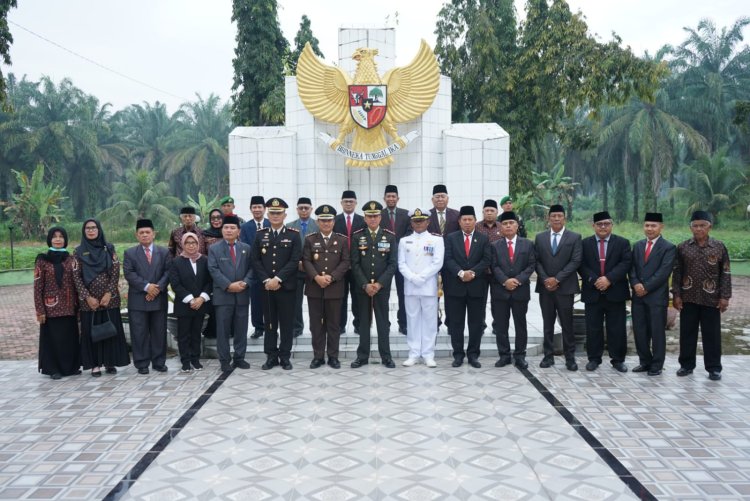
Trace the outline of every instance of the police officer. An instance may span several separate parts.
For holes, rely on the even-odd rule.
[[[357,231],[353,234],[351,266],[358,298],[360,324],[359,331],[360,340],[356,360],[351,363],[351,368],[357,368],[367,364],[370,353],[370,335],[371,317],[373,310],[377,325],[378,349],[383,365],[389,368],[396,368],[391,356],[389,339],[390,323],[388,317],[388,305],[392,280],[397,267],[397,242],[394,232],[380,228],[382,205],[376,201],[370,201],[363,206],[366,227]]]
[[[261,229],[257,234],[252,247],[252,259],[256,277],[262,284],[262,298],[265,326],[264,349],[267,359],[261,368],[266,371],[279,364],[285,370],[292,370],[292,365],[290,360],[293,336],[295,293],[297,285],[296,275],[301,253],[301,242],[297,230],[285,227],[283,223],[286,213],[287,203],[279,198],[271,198],[266,204],[271,227]],[[280,332],[280,340],[277,348],[277,340]]]
[[[310,234],[305,238],[302,260],[306,275],[305,293],[308,298],[308,305],[314,357],[310,365],[310,369],[317,369],[325,363],[325,355],[327,351],[329,367],[339,369],[340,310],[346,293],[345,281],[350,265],[349,245],[346,235],[333,232],[334,220],[337,211],[330,205],[321,205],[315,212],[320,232]]]

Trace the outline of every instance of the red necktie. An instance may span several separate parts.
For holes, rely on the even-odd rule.
[[[350,215],[347,215],[347,223],[346,221],[347,227],[347,236],[349,240],[351,237],[352,224]]]
[[[599,249],[600,271],[600,276],[604,276],[605,274],[605,241],[604,239],[600,239],[599,244]]]
[[[513,263],[514,259],[513,243],[512,240],[508,240],[508,252],[511,263]]]
[[[395,232],[395,219],[394,212],[392,211],[390,211],[390,220],[391,230]]]
[[[230,255],[232,259],[233,264],[236,265],[236,256],[235,251],[234,244],[230,244],[229,247],[230,251]]]
[[[464,243],[465,251],[467,258],[469,257],[470,249],[470,236],[465,234],[465,239]]]
[[[647,262],[649,258],[651,250],[652,250],[653,241],[652,240],[648,240],[647,245],[645,251],[644,262]]]
[[[151,251],[149,247],[144,247],[144,251],[147,259],[148,264],[151,264]]]

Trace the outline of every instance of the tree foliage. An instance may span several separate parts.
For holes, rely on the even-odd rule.
[[[155,181],[155,172],[142,168],[131,167],[126,171],[125,180],[114,183],[113,192],[109,200],[109,207],[100,212],[99,216],[102,220],[119,225],[134,227],[137,220],[144,218],[151,219],[155,225],[162,227],[168,227],[173,225],[179,220],[174,211],[181,203],[179,199],[170,195],[168,183]]]
[[[30,178],[27,173],[13,170],[20,189],[19,193],[13,195],[12,204],[5,208],[5,212],[9,213],[14,223],[20,226],[22,235],[26,238],[40,238],[44,236],[51,223],[59,221],[62,215],[61,202],[65,199],[63,187],[44,181],[45,170],[43,163],[38,163]]]
[[[13,38],[8,26],[7,16],[11,8],[17,7],[17,0],[0,0],[0,58],[5,65],[11,65],[10,46],[13,42]],[[5,78],[0,68],[0,108],[7,109],[7,92]]]
[[[294,39],[294,51],[291,52],[288,63],[289,75],[296,75],[296,67],[300,56],[306,44],[310,43],[312,50],[318,57],[323,58],[325,57],[319,47],[319,41],[314,35],[312,31],[310,18],[303,14],[298,31]]]

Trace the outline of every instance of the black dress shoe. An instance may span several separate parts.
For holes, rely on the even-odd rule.
[[[117,369],[114,367],[107,367],[105,371],[107,375],[108,374],[117,374]]]
[[[266,361],[261,367],[262,370],[269,370],[278,365],[279,365],[279,361],[275,358],[269,357]]]
[[[578,369],[577,363],[573,360],[566,362],[566,369],[569,371],[577,371]]]
[[[713,381],[717,381],[721,380],[722,377],[720,372],[716,371],[709,371],[709,377],[708,375],[709,380]]]
[[[554,358],[550,356],[551,357],[547,357],[543,358],[539,365],[540,368],[548,368],[554,365],[555,363]]]
[[[233,365],[235,368],[244,369],[250,369],[250,364],[246,361],[242,359],[237,359],[239,360],[234,360]]]
[[[149,368],[147,367],[140,367],[142,368],[138,368],[138,373],[144,375],[149,374]]]
[[[310,369],[316,369],[324,365],[325,361],[324,359],[318,359],[316,358],[311,361],[310,365]]]
[[[640,364],[638,365],[632,369],[632,372],[636,373],[645,372],[649,372],[649,367],[645,365]]]
[[[515,366],[520,369],[527,369],[528,367],[528,363],[525,359],[524,357],[519,357],[515,359]]]
[[[508,365],[511,364],[511,358],[509,357],[501,357],[496,361],[495,366],[496,367],[500,368]]]
[[[399,329],[399,333],[406,335],[407,333],[407,327],[405,326],[400,326]]]
[[[619,372],[624,373],[628,371],[628,368],[626,364],[622,362],[616,362],[612,364],[612,367]]]
[[[585,367],[587,371],[594,371],[599,367],[600,363],[595,361],[589,361],[586,365],[586,367]]]
[[[92,377],[101,377],[101,371],[92,371],[91,374]]]
[[[661,369],[649,369],[647,373],[648,376],[657,376],[661,375],[662,371]],[[633,370],[634,372],[636,371],[634,370]]]
[[[341,366],[339,360],[336,358],[329,358],[328,363],[329,366],[334,369],[339,369]]]
[[[296,331],[293,333],[293,337],[296,338],[302,335],[302,331]]]
[[[387,359],[383,359],[382,364],[384,366],[391,369],[395,368],[395,364],[393,360],[389,358]]]
[[[231,364],[227,362],[222,362],[221,365],[221,371],[225,373],[232,372],[233,368]]]
[[[283,370],[292,370],[293,367],[289,359],[281,359],[280,362],[280,364]]]
[[[168,370],[168,369],[165,365],[162,365],[158,366],[154,366],[153,369],[158,372],[167,372]]]
[[[62,377],[63,376],[59,373],[55,373],[49,376],[53,380],[60,380]]]
[[[461,366],[463,363],[463,359],[461,358],[454,358],[453,362],[452,363],[452,367],[456,368]]]
[[[682,367],[676,372],[676,374],[677,376],[682,377],[689,375],[693,373],[693,369],[689,369]]]
[[[476,369],[481,368],[481,363],[476,359],[470,359],[469,358],[468,363],[471,367],[476,368]]]
[[[358,358],[351,363],[351,368],[359,368],[364,365],[366,365],[370,362],[366,359]]]
[[[256,329],[251,336],[251,339],[257,339],[263,336],[264,334],[264,333],[263,329]]]

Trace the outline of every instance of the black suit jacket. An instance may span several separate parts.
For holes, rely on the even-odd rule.
[[[336,215],[334,219],[334,223],[333,232],[343,234],[341,235],[347,236],[346,216],[343,212]],[[352,234],[358,230],[367,227],[363,216],[353,213],[352,216],[352,228],[351,232]],[[349,249],[351,253],[352,246],[350,241]]]
[[[276,238],[274,238],[272,228],[265,228],[257,233],[251,252],[251,261],[257,280],[261,282],[277,277],[282,281],[281,288],[285,290],[295,290],[297,286],[297,271],[302,255],[302,244],[297,230],[283,226]]]
[[[407,210],[397,207],[395,210],[395,227],[391,228],[388,208],[386,208],[381,211],[381,220],[380,227],[392,231],[395,235],[397,241],[411,231],[410,219]]]
[[[194,316],[200,314],[206,313],[208,307],[208,303],[204,303],[199,310],[192,310],[188,304],[182,302],[189,294],[196,298],[203,293],[210,295],[212,291],[212,281],[208,269],[208,260],[206,256],[201,256],[196,263],[196,272],[194,272],[189,259],[184,257],[178,256],[173,260],[169,275],[169,280],[175,294],[174,303],[174,314],[177,316]]]
[[[629,241],[622,237],[612,234],[609,239],[605,257],[605,276],[611,283],[610,287],[602,293],[593,286],[600,275],[600,262],[598,246],[598,238],[595,234],[582,240],[582,250],[583,256],[579,271],[582,281],[582,287],[581,300],[585,303],[597,302],[602,295],[610,301],[624,301],[630,298],[630,290],[626,274],[631,270],[632,260],[632,255]]]
[[[551,248],[551,231],[548,230],[537,234],[534,243],[536,262],[537,281],[535,289],[537,293],[549,293],[543,283],[547,278],[554,277],[560,282],[558,287],[552,294],[568,295],[580,292],[577,272],[582,259],[581,235],[565,228],[564,232],[558,243],[558,252],[553,256]]]
[[[468,258],[466,254],[464,244],[464,234],[461,230],[444,236],[445,244],[444,262],[442,270],[443,290],[446,296],[459,296],[484,297],[486,293],[488,277],[486,271],[491,263],[491,250],[488,236],[474,230]],[[459,270],[471,270],[475,272],[475,278],[469,282],[463,282],[458,276]]]
[[[460,214],[458,210],[450,208],[445,208],[445,232],[441,233],[444,237],[450,234],[460,230],[459,221]],[[433,208],[430,214],[428,227],[427,231],[436,234],[441,234],[438,215],[437,210]]]
[[[492,298],[504,300],[512,298],[521,301],[530,301],[530,278],[535,270],[536,262],[534,247],[531,241],[519,236],[516,240],[513,263],[511,263],[508,251],[507,240],[504,238],[491,244],[492,254],[492,279],[490,284],[492,292]],[[510,278],[515,278],[522,284],[511,292],[502,285]]]
[[[641,302],[651,305],[667,306],[669,299],[669,281],[676,256],[676,246],[662,237],[656,241],[651,250],[648,262],[645,262],[646,239],[636,242],[633,248],[632,266],[630,272],[630,281],[631,287],[641,283],[648,293],[640,299],[633,293],[632,302]]]

